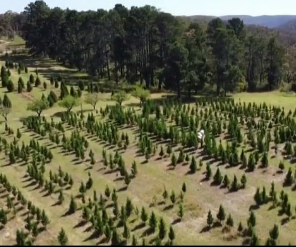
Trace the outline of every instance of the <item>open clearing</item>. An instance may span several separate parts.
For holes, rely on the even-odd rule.
[[[155,111],[151,111],[141,120],[154,123],[148,127],[135,120],[143,114],[138,100],[132,97],[123,103],[124,114],[133,109],[121,124],[118,120],[118,108],[108,108],[103,116],[106,106],[116,104],[109,100],[99,101],[97,105],[98,111],[93,111],[91,106],[84,104],[71,110],[78,117],[62,121],[60,116],[64,109],[55,105],[42,113],[43,119],[39,124],[44,130],[47,123],[55,123],[43,135],[23,124],[21,120],[35,114],[27,111],[27,104],[54,90],[58,96],[60,90],[49,83],[50,76],[64,75],[68,82],[87,79],[86,75],[58,66],[50,60],[35,60],[18,56],[9,57],[12,61],[24,63],[30,72],[18,74],[17,69],[11,69],[11,80],[16,84],[20,75],[26,84],[37,67],[42,82],[47,82],[47,89],[34,87],[31,93],[7,93],[12,104],[11,112],[8,117],[7,126],[13,130],[15,134],[9,134],[3,121],[1,125],[1,172],[10,184],[20,191],[23,197],[41,210],[44,210],[50,221],[45,230],[40,226],[37,236],[33,236],[31,231],[29,238],[33,238],[36,244],[58,244],[57,237],[61,227],[66,231],[69,240],[67,244],[84,245],[99,244],[104,245],[110,243],[104,234],[99,234],[88,219],[83,218],[83,208],[92,204],[91,215],[95,215],[94,210],[97,204],[99,213],[105,210],[115,227],[119,220],[113,214],[114,203],[105,194],[106,186],[117,191],[119,210],[129,197],[134,207],[133,214],[127,219],[130,236],[127,241],[130,245],[133,234],[140,245],[145,238],[146,244],[153,244],[158,234],[158,230],[153,233],[149,233],[149,224],[142,225],[141,211],[144,206],[149,216],[153,211],[158,219],[163,218],[166,223],[167,233],[171,224],[176,236],[173,244],[248,244],[250,237],[247,232],[238,233],[237,229],[240,221],[246,230],[251,207],[256,216],[256,232],[262,244],[269,236],[269,232],[276,223],[279,227],[278,244],[296,244],[293,233],[296,229],[295,218],[294,180],[289,186],[283,186],[288,169],[292,167],[292,177],[295,170],[293,163],[296,153],[286,153],[285,144],[295,142],[295,115],[293,115],[296,103],[296,97],[284,95],[277,92],[272,93],[240,94],[234,95],[234,102],[230,99],[198,98],[190,104],[179,105],[169,99],[168,94],[152,94],[149,105],[156,103],[161,109],[159,119],[164,119],[167,131],[172,127],[177,135],[174,139],[168,138],[154,126],[161,126],[161,120],[156,120]],[[73,185],[54,183],[54,193],[49,193],[44,184],[40,185],[28,173],[28,167],[32,166],[33,154],[33,147],[30,147],[30,159],[26,162],[18,159],[12,165],[8,152],[4,152],[5,146],[3,139],[7,141],[9,150],[10,143],[17,139],[16,146],[28,145],[34,139],[41,146],[45,146],[53,153],[53,159],[45,163],[44,179],[48,181],[54,180],[49,173],[58,174],[59,168],[73,179]],[[242,148],[247,159],[258,150],[260,138],[265,142],[269,131],[271,136],[268,147],[268,166],[260,163],[264,152],[260,152],[253,172],[248,165],[244,167],[241,161],[234,162],[221,162],[221,153],[215,152],[213,147],[205,154],[206,150],[199,145],[182,145],[182,133],[188,137],[191,130],[198,130],[203,126],[207,126],[207,130],[215,130],[215,134],[206,145],[215,141],[218,148],[220,139],[225,152],[227,141],[231,149],[237,135],[235,131],[240,130],[242,140],[237,141],[226,160],[233,159],[234,149],[240,158]],[[8,222],[1,228],[1,244],[15,244],[16,229],[22,229],[27,233],[26,221],[29,214],[26,204],[22,204],[3,183],[0,187],[0,206],[7,212]],[[107,129],[115,128],[119,137],[114,144],[95,131],[91,132],[85,124],[89,114],[93,114],[97,123],[108,123]],[[62,142],[63,133],[69,140],[74,131],[87,140],[88,146],[84,148],[85,159],[76,158],[74,150],[66,150]],[[127,172],[131,174],[132,162],[136,161],[138,173],[126,187],[124,179],[117,168],[110,169],[109,155],[114,157],[116,152],[123,158]],[[235,175],[240,185],[241,177],[245,174],[247,181],[245,188],[240,188],[236,191],[212,183],[218,167],[223,177],[227,175],[231,184]],[[227,217],[230,213],[234,222],[234,226],[226,226],[225,219],[222,226],[215,224],[207,229],[207,213],[211,211],[215,221],[220,204],[224,207]],[[273,199],[269,198],[259,206],[255,206],[254,196],[257,188],[265,187],[268,197],[273,180],[278,201],[273,209]],[[167,154],[167,146],[171,146],[177,159],[181,150],[189,156],[189,161],[182,160],[173,168],[171,154]],[[280,131],[282,127],[294,130],[290,136],[287,132],[277,145],[278,153],[274,151],[275,141],[274,130]],[[152,149],[147,158],[140,147],[140,134],[151,141]],[[81,183],[86,183],[90,176],[93,181],[92,187],[84,193],[85,203],[79,191]],[[292,214],[287,213],[287,205],[283,208],[279,193],[283,190],[288,196]],[[79,208],[75,213],[67,214],[72,194]],[[192,156],[197,161],[197,171],[193,174],[189,173]],[[94,191],[106,201],[104,206],[100,205],[100,200],[95,201],[93,197]],[[60,143],[56,144],[48,138],[53,133],[59,137]],[[91,149],[94,154],[95,164],[91,164],[88,155]],[[183,182],[187,188],[182,201],[180,196]],[[129,143],[124,150],[125,139],[121,139],[122,134],[128,135]],[[61,189],[65,199],[61,204],[57,203]],[[184,210],[184,215],[181,220],[178,213],[181,203]],[[9,207],[8,198],[13,198],[15,211]],[[280,173],[278,166],[280,161],[284,162],[285,169]],[[256,145],[253,149],[248,135],[254,137]],[[207,163],[213,173],[206,179]],[[176,196],[175,203],[169,198],[173,190]],[[0,91],[2,100],[7,89],[1,87]],[[103,157],[103,149],[107,154],[107,167]],[[118,233],[123,234],[123,226],[117,226]],[[162,197],[165,189],[169,195],[166,200]],[[107,93],[101,96],[108,100],[111,94]],[[80,118],[80,110],[83,109],[84,119]],[[159,154],[162,146],[164,151],[163,158]],[[18,128],[22,137],[16,138]],[[63,129],[57,128],[59,122]],[[168,235],[162,242],[167,242]],[[268,107],[273,104],[275,108]],[[132,117],[134,121],[128,122]],[[83,92],[82,97],[88,92]],[[2,61],[1,66],[6,63]]]

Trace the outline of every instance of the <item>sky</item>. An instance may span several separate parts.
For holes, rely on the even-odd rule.
[[[108,9],[113,8],[115,4],[119,3],[127,7],[136,6],[152,5],[165,12],[168,12],[174,15],[209,15],[213,16],[230,15],[250,15],[254,16],[263,15],[296,15],[296,0],[83,0],[44,0],[51,7],[57,7],[74,9],[79,10],[87,10]],[[33,0],[2,0],[0,6],[0,13],[3,13],[9,10],[20,12]]]

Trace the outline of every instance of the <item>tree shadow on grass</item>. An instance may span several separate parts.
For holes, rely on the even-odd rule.
[[[281,219],[281,225],[283,225],[287,224],[290,220],[290,218],[288,217],[284,217],[286,218]]]
[[[67,150],[62,149],[62,150],[57,153],[59,154],[67,156],[72,154],[70,153],[72,152],[68,152]]]
[[[63,189],[68,190],[69,190],[73,187],[70,185],[67,186]]]
[[[190,175],[194,175],[195,173],[190,171],[189,169],[185,174],[186,176]]]
[[[77,81],[89,81],[93,79],[97,80],[97,78],[93,78],[90,76],[80,72],[77,70],[69,68],[62,69],[58,69],[50,68],[51,67],[57,66],[67,67],[64,65],[62,65],[55,62],[51,63],[45,63],[44,65],[44,61],[40,60],[42,61],[38,64],[34,64],[38,69],[38,73],[42,75],[44,77],[48,79],[50,79],[52,75],[55,79],[59,76],[61,76],[66,84],[67,85],[77,85]]]
[[[128,186],[123,186],[125,187],[122,187],[118,189],[117,188],[117,192],[122,192],[127,190]]]
[[[256,210],[257,210],[261,207],[258,205],[252,205],[249,207],[249,211]]]
[[[6,192],[7,191],[4,187],[4,189],[0,190],[0,194],[2,194]]]
[[[104,244],[108,243],[109,242],[107,238],[105,237],[103,237],[97,244],[97,245]],[[95,239],[94,237],[93,239]],[[91,240],[91,239],[90,238],[90,240]]]
[[[109,170],[104,173],[104,174],[108,175],[106,174],[112,174],[118,171],[115,169],[113,170]]]
[[[211,227],[207,225],[208,226],[203,227],[200,232],[201,233],[207,232],[211,230]]]
[[[38,183],[35,181],[31,181],[30,183],[24,186],[23,187],[23,188],[27,188],[33,186],[34,186]]]
[[[62,218],[75,214],[73,213],[68,210],[63,214],[61,216]]]
[[[62,204],[58,201],[54,203],[50,206],[52,207],[59,206]]]
[[[151,244],[155,242],[156,242],[157,238],[158,237],[153,237],[149,242],[149,244]]]
[[[123,181],[124,179],[124,177],[118,177],[113,180],[114,182],[117,181]]]
[[[145,223],[141,222],[143,223],[140,223],[134,227],[131,231],[133,232],[141,229],[145,227]]]
[[[29,214],[30,213],[26,211],[24,212],[19,216],[23,217]]]
[[[5,198],[10,194],[6,193],[2,195],[1,194],[0,199],[1,199]]]
[[[285,214],[285,211],[282,209],[281,208],[278,212],[278,216],[281,216]]]
[[[212,181],[210,184],[211,187],[216,187],[221,186],[221,182],[220,184],[216,181]]]
[[[73,228],[75,229],[85,226],[88,222],[86,220],[82,220],[76,224]]]
[[[173,225],[177,224],[181,222],[181,218],[176,218],[178,219],[174,219],[172,222],[172,226]]]
[[[201,179],[200,182],[205,182],[209,181],[209,179],[205,177]]]
[[[79,159],[75,162],[71,161],[73,162],[73,165],[80,165],[84,163],[84,161],[83,160],[79,160]]]
[[[246,246],[250,245],[250,238],[245,238],[244,240],[243,238],[242,245],[245,246]]]
[[[52,193],[51,194],[48,190],[42,197],[47,197],[51,195]]]
[[[111,208],[115,205],[114,204],[112,201],[111,203],[105,206],[106,209]]]
[[[107,167],[103,166],[101,167],[96,171],[98,172],[106,170],[106,168]],[[99,161],[102,162],[102,161],[103,160]],[[105,174],[107,174],[106,171]]]
[[[171,205],[166,205],[168,206],[164,207],[163,211],[167,211],[173,208],[175,206],[173,204],[169,204]]]
[[[27,175],[27,176],[23,178],[25,178],[22,182],[22,183],[26,183],[34,179],[32,178]]]
[[[175,167],[170,164],[166,167],[169,167],[165,170],[170,171],[175,170]]]
[[[62,116],[65,112],[66,111],[57,111],[59,112],[55,112],[55,113],[50,116],[52,117],[56,117],[61,118]]]
[[[141,236],[142,237],[148,236],[152,234],[153,234],[153,229],[149,227],[149,228],[144,231]]]
[[[44,186],[40,192],[41,193],[43,193],[47,191],[47,190]]]
[[[9,161],[8,163],[1,165],[1,167],[6,167],[14,165],[13,164],[12,165]]]
[[[25,207],[24,206],[20,206],[20,207],[16,209],[17,214],[18,213],[25,209]]]
[[[133,224],[137,219],[138,218],[133,218],[135,219],[130,220],[130,223]]]
[[[40,189],[41,187],[38,183],[35,187],[30,190],[30,192]]]
[[[93,228],[93,226],[89,226],[82,232],[90,232]]]
[[[101,236],[98,231],[95,230],[92,234],[83,240],[83,242],[85,242],[93,240],[99,238]],[[102,241],[104,238],[99,242],[101,242],[101,244],[105,243],[105,241]]]

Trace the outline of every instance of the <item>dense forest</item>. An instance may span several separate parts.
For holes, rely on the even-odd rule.
[[[22,30],[22,35],[32,55],[47,56],[64,64],[87,72],[91,75],[119,82],[135,83],[139,81],[148,88],[153,87],[164,88],[176,91],[180,97],[181,93],[189,94],[204,89],[213,89],[219,94],[228,92],[245,91],[272,90],[277,89],[284,83],[293,83],[296,70],[296,55],[294,47],[281,41],[278,34],[268,29],[264,32],[257,28],[246,27],[241,19],[235,18],[225,21],[218,18],[212,19],[207,23],[187,22],[170,14],[159,11],[156,7],[150,6],[127,8],[120,4],[108,11],[101,9],[94,11],[81,12],[69,9],[51,8],[43,1],[36,1],[27,6],[22,14],[23,21]]]
[[[25,19],[23,14],[16,13],[9,11],[5,12],[7,13],[1,14],[0,15],[0,37],[5,36],[11,39],[16,34],[20,34],[22,27],[23,24]]]

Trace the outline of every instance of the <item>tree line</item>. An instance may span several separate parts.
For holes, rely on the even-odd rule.
[[[114,8],[108,11],[101,9],[94,11],[79,11],[67,9],[51,8],[43,1],[36,1],[29,4],[22,14],[24,18],[22,33],[31,54],[36,55],[47,56],[69,66],[74,67],[81,71],[85,71],[91,75],[116,81],[118,83],[122,81],[133,84],[139,81],[144,84],[146,88],[154,87],[163,88],[175,91],[180,98],[182,93],[190,95],[201,90],[214,90],[219,94],[230,92],[243,91],[273,90],[279,88],[282,82],[294,82],[294,71],[293,64],[290,64],[286,48],[279,41],[276,33],[263,33],[250,31],[238,17],[225,22],[218,18],[211,20],[206,26],[197,22],[187,23],[178,18],[163,12],[152,6],[137,7],[133,6],[129,9],[120,4],[116,4]]]
[[[15,34],[20,34],[22,26],[24,22],[24,15],[16,13],[11,11],[8,11],[0,15],[0,36],[4,36],[10,38],[8,39],[13,39]]]

